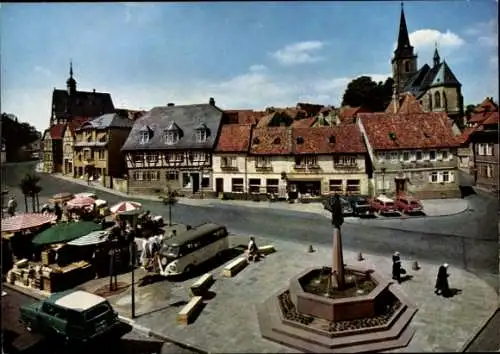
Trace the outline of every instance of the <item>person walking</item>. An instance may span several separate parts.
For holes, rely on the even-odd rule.
[[[259,255],[258,248],[255,241],[254,237],[250,237],[250,239],[247,250],[248,256],[247,254],[247,259],[250,261],[255,261],[258,259]]]
[[[54,208],[54,212],[56,216],[56,221],[61,221],[62,217],[63,211],[58,202],[56,202]]]
[[[398,281],[398,283],[401,283],[401,269],[402,271],[401,264],[400,253],[396,251],[393,255],[392,258],[392,263],[393,261],[392,268],[392,279]]]
[[[10,216],[14,216],[16,212],[17,208],[17,202],[14,196],[11,196],[11,197],[8,202],[7,208],[7,212]]]
[[[449,264],[445,263],[444,264],[440,266],[438,272],[435,285],[435,294],[437,295],[441,295],[445,297],[447,297],[451,295],[451,291],[449,285],[448,279],[449,275],[447,271],[448,269],[448,265]]]

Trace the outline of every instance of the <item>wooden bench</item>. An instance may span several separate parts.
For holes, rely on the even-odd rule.
[[[196,282],[191,285],[190,290],[190,295],[191,297],[198,296],[203,296],[208,290],[214,282],[214,281],[213,277],[211,273],[206,273],[197,280]]]
[[[203,303],[203,298],[200,296],[196,296],[192,298],[191,299],[185,307],[178,313],[177,318],[177,322],[183,325],[188,325],[200,309]]]
[[[224,267],[222,275],[226,277],[232,277],[235,275],[244,268],[245,268],[248,263],[246,257],[240,257],[232,261]]]
[[[265,255],[267,255],[276,252],[276,250],[274,246],[272,245],[266,245],[258,248],[260,254]]]

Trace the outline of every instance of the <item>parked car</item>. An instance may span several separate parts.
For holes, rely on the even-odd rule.
[[[415,197],[401,195],[396,198],[396,205],[399,211],[400,211],[407,214],[419,213],[423,212],[423,208],[422,205],[418,199],[414,198]]]
[[[100,338],[107,334],[111,334],[119,328],[120,322],[118,318],[118,314],[111,306],[105,298],[80,290],[69,290],[64,292],[54,293],[46,299],[29,305],[25,305],[20,308],[20,317],[19,321],[25,326],[28,331],[33,331],[41,334],[49,338],[60,340],[68,344],[85,344],[90,342],[95,339]]]
[[[342,212],[344,216],[352,215],[353,213],[353,208],[350,203],[344,196],[340,196],[340,200],[342,207]],[[333,196],[327,196],[323,201],[323,203],[324,209],[330,211],[328,212],[332,212],[333,198]]]
[[[360,217],[368,217],[373,215],[374,213],[371,203],[368,197],[359,195],[355,195],[351,196],[348,196],[347,199],[350,203],[351,206],[353,210],[353,215]]]
[[[395,202],[391,199],[384,195],[381,195],[373,199],[371,204],[373,209],[379,214],[382,215],[392,215],[396,214],[400,215],[400,213],[397,208]]]

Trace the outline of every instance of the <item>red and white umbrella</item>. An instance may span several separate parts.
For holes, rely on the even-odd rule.
[[[84,207],[89,206],[95,203],[95,199],[88,197],[77,197],[72,199],[67,202],[67,206],[71,208],[80,208]]]
[[[110,209],[111,213],[115,214],[119,213],[128,212],[134,211],[140,209],[142,206],[142,204],[137,202],[127,201],[123,201],[113,205]]]
[[[1,232],[12,232],[26,230],[32,228],[38,227],[52,222],[56,220],[56,216],[52,214],[30,213],[24,213],[3,219],[1,225]]]

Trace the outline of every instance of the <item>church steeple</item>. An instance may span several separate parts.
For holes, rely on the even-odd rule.
[[[398,39],[397,47],[395,53],[395,55],[402,54],[408,51],[409,48],[413,49],[410,44],[410,43],[407,26],[404,11],[404,6],[402,1],[401,4],[401,10],[400,21]]]
[[[440,60],[440,56],[438,52],[438,50],[437,41],[435,44],[435,49],[434,53],[433,60],[434,67],[436,67],[441,63]]]
[[[411,45],[408,32],[404,10],[403,4],[401,1],[401,7],[400,20],[397,44],[391,63],[392,67],[393,79],[395,83],[397,94],[404,92],[406,84],[411,77],[417,72],[417,57],[414,53],[414,49]]]
[[[70,61],[70,70],[69,72],[70,76],[67,81],[66,80],[68,94],[71,95],[75,93],[76,91],[76,81],[73,77],[73,72],[72,61]]]

